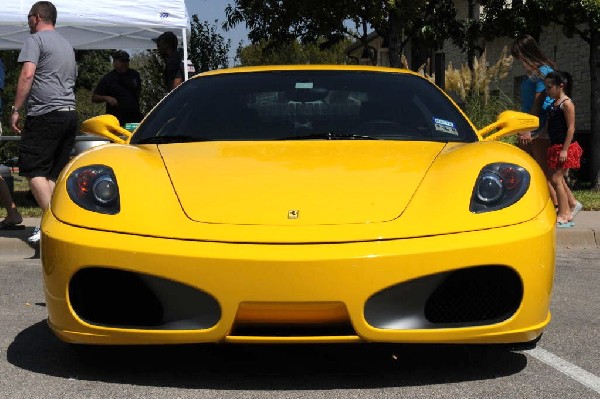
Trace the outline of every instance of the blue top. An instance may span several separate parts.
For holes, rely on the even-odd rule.
[[[533,76],[523,80],[521,84],[521,111],[524,112],[529,113],[533,105],[536,94],[544,91],[545,87],[543,78]],[[553,99],[547,96],[546,96],[539,115],[540,123],[540,128],[546,123],[546,109],[553,103]],[[539,68],[540,73],[544,77],[553,70],[550,66],[544,65]]]

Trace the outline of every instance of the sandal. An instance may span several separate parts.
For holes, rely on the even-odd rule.
[[[583,205],[578,201],[577,201],[575,206],[572,210],[571,208],[571,212],[574,218],[583,208]]]

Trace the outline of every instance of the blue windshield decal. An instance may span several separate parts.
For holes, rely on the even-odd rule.
[[[459,135],[459,133],[455,126],[453,122],[438,118],[433,117],[433,121],[435,130],[441,132],[457,136]]]

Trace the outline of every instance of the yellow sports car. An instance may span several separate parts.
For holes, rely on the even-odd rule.
[[[81,129],[113,141],[77,155],[60,175],[49,211],[43,216],[41,248],[49,327],[65,342],[89,344],[149,344],[217,342],[243,343],[372,342],[417,343],[529,343],[536,340],[550,320],[549,308],[554,270],[556,217],[543,173],[532,158],[516,147],[494,139],[538,127],[534,116],[507,110],[494,123],[478,131],[453,101],[430,81],[410,71],[377,67],[312,65],[241,68],[208,72],[188,80],[162,100],[131,135],[109,114],[86,120]]]

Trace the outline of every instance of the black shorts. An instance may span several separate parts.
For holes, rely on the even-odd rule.
[[[30,178],[37,177],[45,177],[55,182],[61,171],[69,161],[78,130],[77,111],[53,111],[42,115],[27,117],[18,147],[19,153],[19,175]]]

